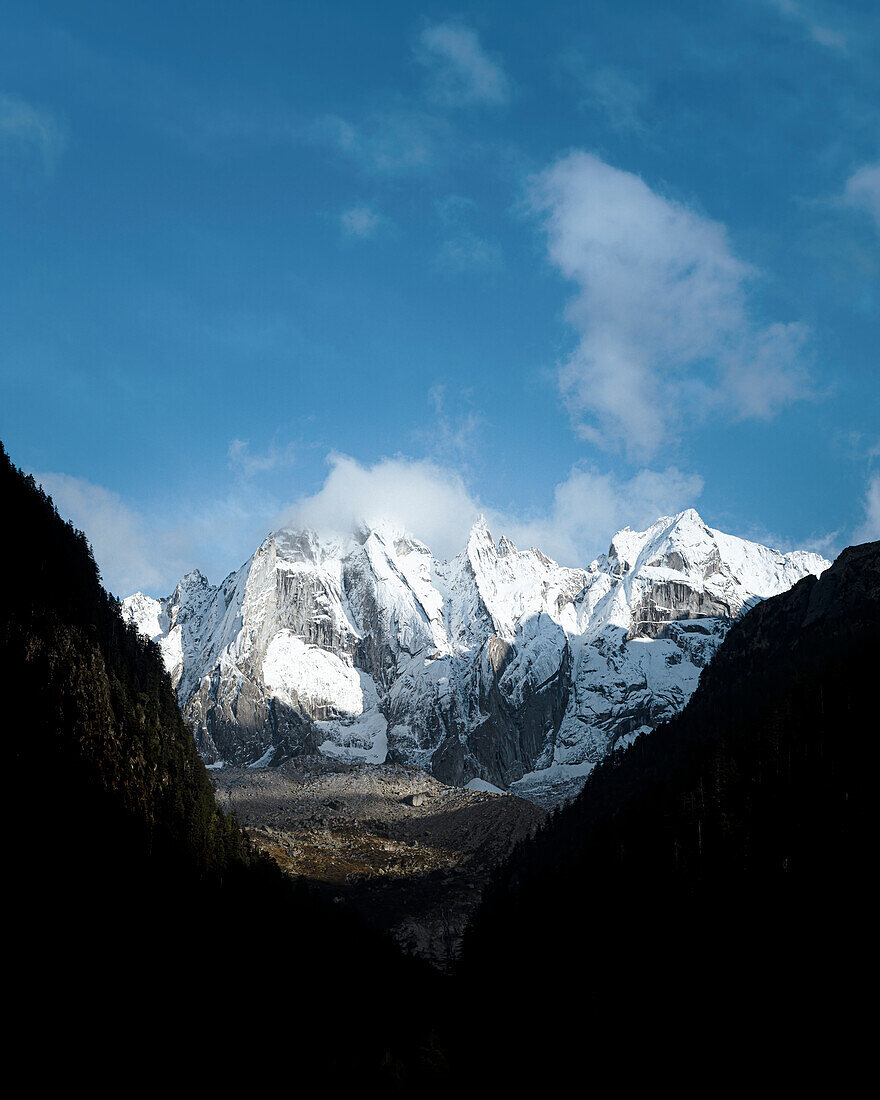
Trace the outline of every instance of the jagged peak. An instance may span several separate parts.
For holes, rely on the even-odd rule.
[[[695,508],[691,507],[677,513],[671,517],[672,524],[676,526],[683,525],[687,523],[691,523],[706,527],[702,518]]]
[[[157,599],[148,595],[139,589],[138,591],[124,598],[121,602],[124,607],[135,607],[157,603]]]
[[[198,568],[194,568],[184,574],[178,586],[194,584],[210,584],[208,579]]]
[[[628,536],[633,539],[641,539],[647,541],[659,534],[692,528],[699,528],[704,532],[711,531],[697,511],[691,507],[680,512],[669,515],[660,516],[647,527],[641,530],[635,530],[629,525],[625,526],[617,531],[612,538],[611,545],[622,536]]]
[[[496,552],[495,545],[485,517],[482,513],[477,516],[470,530],[464,555],[473,562],[477,558],[484,559],[488,556],[495,556]]]

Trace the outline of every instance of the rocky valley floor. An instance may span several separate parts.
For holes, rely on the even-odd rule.
[[[271,769],[227,767],[210,771],[219,803],[228,812],[234,811],[257,847],[271,856],[289,874],[302,877],[337,899],[358,908],[370,921],[391,931],[404,948],[444,967],[453,958],[468,920],[492,868],[524,837],[533,833],[547,816],[540,807],[513,795],[474,791],[446,785],[417,768],[400,765],[346,766],[311,756]]]

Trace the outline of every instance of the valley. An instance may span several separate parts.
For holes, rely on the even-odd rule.
[[[533,836],[547,814],[537,806],[513,795],[450,786],[414,767],[402,765],[340,765],[312,755],[271,768],[209,768],[220,808],[234,813],[258,850],[270,856],[285,872],[314,886],[335,902],[350,905],[374,925],[390,931],[402,948],[444,969],[455,958],[464,931],[490,873],[523,838]]]

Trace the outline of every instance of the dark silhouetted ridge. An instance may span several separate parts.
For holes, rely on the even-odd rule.
[[[789,591],[759,604],[732,627],[682,715],[599,764],[576,803],[557,813],[533,841],[522,843],[487,894],[464,944],[461,977],[476,991],[491,986],[544,1006],[534,1041],[573,1049],[597,1036],[604,1052],[626,1046],[649,1060],[673,1057],[689,1071],[708,1060],[732,1068],[788,1062],[791,1075],[835,1055],[839,1083],[850,1071],[838,1039],[857,1049],[865,1019],[860,1009],[863,977],[873,935],[874,744],[877,734],[877,670],[880,666],[880,542],[848,548],[820,578],[806,577]],[[574,991],[574,1008],[557,1008]]]
[[[86,537],[63,520],[33,479],[16,470],[0,447],[0,499],[5,523],[0,548],[5,595],[0,634],[5,753],[4,788],[12,832],[6,862],[11,893],[7,994],[19,1023],[15,1036],[51,1048],[51,1063],[71,1082],[182,1085],[194,1073],[222,1072],[225,1086],[261,1069],[248,1053],[262,1041],[296,1051],[301,1082],[322,1071],[338,1081],[354,1072],[361,1081],[409,1080],[439,1058],[429,1015],[409,1012],[406,996],[416,983],[425,992],[441,980],[426,967],[402,956],[392,941],[346,910],[287,880],[273,863],[255,858],[236,822],[217,809],[208,775],[182,720],[158,649],[121,620],[116,600],[104,591]],[[263,1068],[263,1082],[272,1081],[273,1068]]]

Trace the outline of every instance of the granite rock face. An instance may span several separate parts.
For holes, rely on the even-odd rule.
[[[209,763],[270,764],[315,751],[337,761],[418,765],[448,783],[463,785],[475,779],[551,804],[575,790],[602,755],[651,729],[683,707],[732,620],[757,602],[827,568],[826,560],[803,551],[785,554],[709,529],[693,509],[658,521],[643,533],[625,529],[614,536],[608,552],[583,569],[562,567],[534,548],[520,552],[507,537],[495,542],[481,517],[475,522],[465,550],[451,561],[438,561],[424,544],[389,526],[364,531],[343,542],[320,539],[314,532],[282,530],[268,537],[243,567],[215,588],[198,571],[186,575],[169,598],[154,600],[139,593],[123,601],[124,614],[159,645],[201,753]]]

